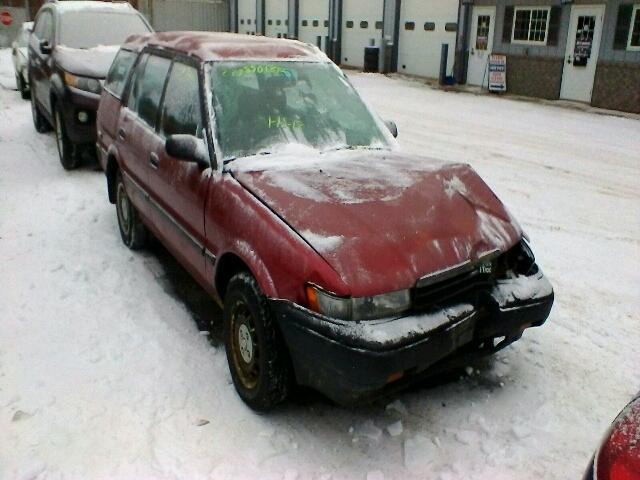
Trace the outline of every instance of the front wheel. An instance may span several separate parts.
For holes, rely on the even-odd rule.
[[[80,162],[80,156],[77,148],[68,137],[66,131],[66,127],[64,123],[60,109],[54,107],[55,131],[56,141],[60,162],[65,170],[71,170],[77,168]]]
[[[146,228],[140,219],[137,211],[128,197],[120,170],[118,170],[116,178],[116,210],[119,229],[123,243],[132,250],[140,249],[144,246],[147,236],[147,232]]]
[[[44,133],[48,132],[51,128],[48,122],[44,116],[41,112],[39,107],[33,95],[31,97],[31,109],[33,122],[35,130],[39,133]]]
[[[25,100],[30,98],[30,92],[28,87],[27,87],[23,77],[22,74],[18,73],[17,75],[16,73],[16,83],[22,99],[26,99]]]
[[[224,308],[224,335],[227,359],[234,384],[239,395],[248,406],[257,411],[269,411],[287,398],[292,381],[292,370],[285,346],[275,324],[275,320],[256,280],[248,272],[241,272],[232,277],[228,285]]]

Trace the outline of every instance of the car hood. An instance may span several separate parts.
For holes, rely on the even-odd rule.
[[[55,62],[65,71],[78,75],[101,79],[105,78],[110,67],[119,49],[119,46],[99,46],[88,49],[79,49],[62,46],[57,46],[54,51]]]
[[[501,202],[470,166],[463,164],[446,164],[436,160],[390,152],[351,151],[308,157],[301,163],[252,168],[242,164],[244,159],[238,159],[231,170],[235,178],[286,222],[332,266],[354,296],[370,295],[414,286],[420,277],[439,271],[498,249],[504,251],[519,241],[523,232]],[[267,166],[270,156],[261,161]]]

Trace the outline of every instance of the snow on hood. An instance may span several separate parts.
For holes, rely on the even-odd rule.
[[[413,286],[418,278],[477,257],[496,248],[505,251],[519,241],[522,233],[520,227],[489,188],[469,165],[447,164],[435,160],[385,151],[343,151],[331,154],[310,156],[293,165],[273,156],[274,168],[267,168],[270,156],[247,160],[254,165],[242,164],[245,159],[238,159],[229,166],[234,177],[297,231],[336,271],[351,289],[353,295],[369,295]],[[256,162],[262,162],[262,169],[257,168]]]
[[[120,47],[119,45],[109,46],[98,46],[88,49],[77,49],[59,45],[54,50],[54,56],[57,63],[65,71],[78,75],[101,79],[105,78],[112,63]]]

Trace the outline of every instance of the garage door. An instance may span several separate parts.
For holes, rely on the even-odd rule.
[[[431,0],[427,2],[423,0],[403,0],[401,5],[400,30],[398,52],[398,72],[434,78],[439,77],[441,50],[441,46],[444,42],[449,44],[447,71],[447,76],[452,74],[456,39],[458,2],[447,0]]]
[[[299,32],[298,36],[301,41],[315,45],[325,52],[327,51],[327,47],[329,20],[328,21],[329,11],[329,0],[300,0],[299,7],[299,24],[298,26]]]
[[[342,25],[342,43],[341,47],[342,53],[341,63],[345,65],[361,68],[364,66],[364,50],[366,46],[370,45],[373,39],[375,45],[380,46],[382,37],[383,15],[383,0],[370,0],[366,1],[356,0],[344,0],[343,6]]]
[[[245,34],[251,34],[255,35],[256,29],[256,0],[238,0],[238,33]]]
[[[266,0],[265,5],[265,24],[266,22],[265,32],[266,36],[279,38],[286,37],[288,26],[288,4],[287,0]]]

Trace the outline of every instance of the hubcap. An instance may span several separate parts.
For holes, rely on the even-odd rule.
[[[122,182],[118,186],[117,195],[118,217],[119,223],[121,228],[125,235],[129,233],[129,201],[125,191]]]
[[[240,381],[245,388],[250,390],[257,387],[259,376],[259,360],[260,352],[258,346],[254,318],[247,306],[243,301],[237,301],[232,309],[230,330],[231,328],[231,352],[235,370]]]
[[[244,324],[241,324],[238,330],[238,339],[239,347],[242,358],[247,364],[251,363],[253,356],[253,345],[248,327]]]

